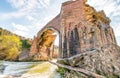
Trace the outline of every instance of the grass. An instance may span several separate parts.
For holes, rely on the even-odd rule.
[[[50,68],[51,64],[47,62],[41,64],[39,64],[35,66],[28,71],[29,74],[41,73],[45,73],[46,71],[50,71]]]

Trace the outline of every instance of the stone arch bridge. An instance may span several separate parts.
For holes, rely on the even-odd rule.
[[[66,58],[82,53],[86,51],[90,51],[94,49],[99,48],[102,46],[111,42],[116,43],[114,34],[112,29],[110,26],[110,22],[109,18],[107,18],[103,11],[97,12],[96,13],[95,9],[85,3],[87,1],[85,0],[78,0],[74,1],[68,1],[62,4],[60,13],[52,20],[47,24],[38,32],[37,37],[34,37],[34,40],[29,55],[35,59],[33,60],[48,60],[48,59],[53,57],[53,51],[54,47],[53,43],[55,39],[56,35],[52,34],[57,31],[59,34],[59,57],[62,58]]]

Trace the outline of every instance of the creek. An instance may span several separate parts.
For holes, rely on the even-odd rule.
[[[48,62],[14,62],[4,61],[0,61],[0,78],[61,78],[60,74],[57,72],[58,68],[57,66],[53,65]],[[51,61],[56,62],[56,60],[53,60]]]

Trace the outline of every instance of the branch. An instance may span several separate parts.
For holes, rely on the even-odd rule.
[[[61,64],[57,63],[56,63],[49,61],[50,63],[58,66],[61,67],[71,70],[75,71],[80,72],[88,76],[90,76],[94,78],[105,78],[105,77],[92,72],[81,68],[77,68],[66,65]]]

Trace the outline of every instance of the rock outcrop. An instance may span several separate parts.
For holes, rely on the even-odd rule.
[[[119,59],[120,59],[119,55],[120,57],[120,47],[114,44],[106,44],[108,45],[104,45],[101,49],[95,49],[91,51],[87,51],[83,53],[79,54],[69,58],[67,58],[63,60],[59,60],[58,62],[64,64],[69,65],[73,67],[82,68],[89,71],[96,73],[100,75],[102,75],[108,78],[119,78],[120,76],[120,63],[119,65],[120,61]],[[65,72],[66,74],[64,75],[69,76],[69,77],[67,78],[73,78],[71,77],[70,76],[74,74],[75,75],[74,78],[76,75],[76,78],[90,78],[78,72],[77,73],[74,71],[68,71],[70,72]],[[67,75],[68,74],[70,75]]]

